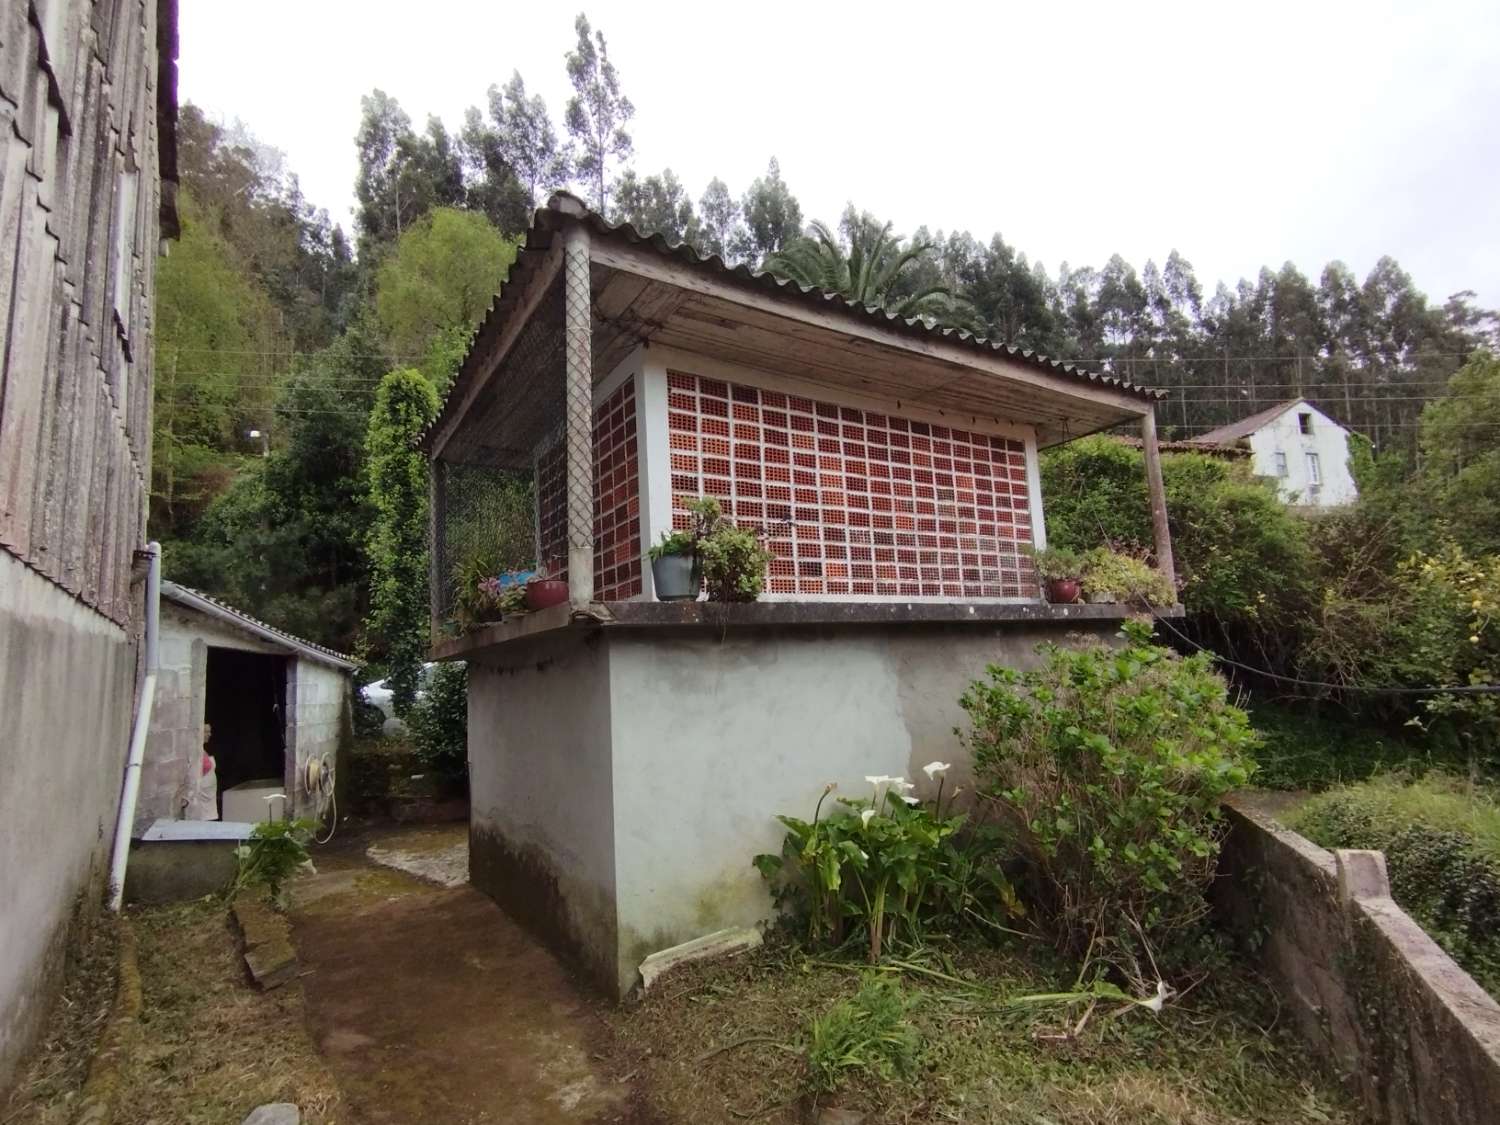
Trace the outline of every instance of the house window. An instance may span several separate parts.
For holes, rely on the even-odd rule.
[[[1312,415],[1308,412],[1300,412],[1298,415],[1299,432],[1304,435],[1310,435],[1312,432]]]
[[[1274,455],[1275,475],[1279,478],[1285,478],[1288,474],[1288,462],[1286,453],[1283,451],[1276,451]]]
[[[1306,459],[1308,478],[1311,484],[1316,485],[1321,484],[1321,476],[1319,455],[1315,452],[1307,452]]]

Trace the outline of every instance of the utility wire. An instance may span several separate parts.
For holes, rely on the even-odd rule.
[[[1225,657],[1190,637],[1174,626],[1169,619],[1152,608],[1153,618],[1186,644],[1212,657],[1216,662],[1282,683],[1345,692],[1355,692],[1372,695],[1425,696],[1451,694],[1500,694],[1500,684],[1479,684],[1420,687],[1386,686],[1347,684],[1310,680],[1279,674]]]

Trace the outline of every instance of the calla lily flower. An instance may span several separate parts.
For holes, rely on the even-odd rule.
[[[919,798],[908,796],[902,796],[902,800],[910,806],[916,806],[921,803]]]
[[[876,814],[875,809],[864,809],[860,815],[862,825],[867,827],[870,821]]]
[[[1137,1002],[1143,1006],[1154,1012],[1161,1012],[1170,990],[1163,980],[1158,980],[1157,985],[1156,995],[1148,999]]]
[[[923,771],[928,776],[929,780],[933,780],[939,775],[951,768],[951,763],[944,763],[935,760],[923,767]]]

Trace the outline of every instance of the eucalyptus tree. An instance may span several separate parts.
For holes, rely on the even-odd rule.
[[[603,32],[593,32],[586,16],[580,12],[574,24],[578,38],[576,49],[566,55],[566,69],[575,92],[567,104],[565,118],[567,129],[580,146],[575,169],[592,190],[594,207],[601,213],[606,213],[610,164],[614,161],[628,161],[633,153],[633,142],[626,128],[634,114],[633,104],[622,92],[618,75],[609,57]]]
[[[736,256],[746,260],[753,266],[760,266],[770,254],[780,251],[802,235],[802,214],[800,205],[782,177],[777,159],[772,156],[766,174],[752,182],[740,205],[745,227],[742,237],[733,248]]]

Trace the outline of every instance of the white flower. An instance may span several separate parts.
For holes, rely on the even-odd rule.
[[[908,796],[902,796],[902,800],[910,806],[916,806],[921,803],[919,798]]]
[[[1170,990],[1163,980],[1158,980],[1157,985],[1156,995],[1148,999],[1137,1002],[1154,1012],[1161,1012]]]
[[[867,827],[870,821],[876,814],[875,809],[864,809],[860,815],[862,825]]]
[[[930,780],[934,780],[936,776],[945,772],[951,768],[951,763],[944,763],[935,760],[922,768]]]

